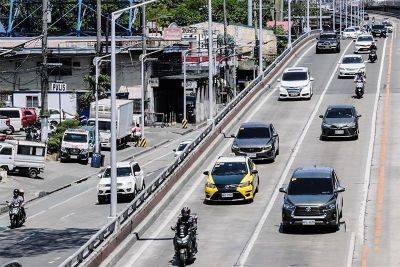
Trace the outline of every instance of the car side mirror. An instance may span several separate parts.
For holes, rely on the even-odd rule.
[[[283,193],[287,193],[287,191],[285,187],[281,187],[280,189],[279,187],[279,192]]]
[[[360,114],[358,114],[357,117],[358,118],[362,117],[362,115]]]
[[[319,119],[320,117],[322,120],[323,116],[324,115],[319,115]]]
[[[281,82],[281,78],[280,80],[278,77],[277,82]]]
[[[353,40],[353,42],[356,42],[356,40]]]
[[[253,170],[252,169],[251,174],[258,174],[258,170]]]
[[[273,137],[277,138],[275,137],[278,137],[278,133],[274,133],[273,136]]]
[[[314,81],[315,80],[312,76],[310,79],[310,81]]]
[[[102,174],[98,174],[98,178],[102,179],[100,178],[102,178]]]
[[[336,188],[334,192],[336,193],[340,193],[345,191],[345,188],[343,187],[338,187],[337,190]]]
[[[316,40],[319,40],[319,37],[316,37]]]
[[[378,42],[378,39],[375,39],[375,42]]]
[[[173,149],[173,152],[176,152],[176,149]]]
[[[142,172],[134,172],[134,176],[139,176],[141,173]]]
[[[232,133],[230,137],[232,138],[236,138],[237,137],[233,134]]]
[[[208,171],[204,171],[203,174],[207,176],[209,176],[210,172]]]

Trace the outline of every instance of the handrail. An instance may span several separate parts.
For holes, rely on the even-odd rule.
[[[63,262],[60,266],[71,267],[78,266],[87,258],[109,238],[117,234],[118,229],[129,219],[134,216],[139,212],[140,208],[164,183],[171,175],[173,173],[182,168],[187,161],[188,157],[198,146],[205,138],[209,136],[227,115],[234,108],[256,87],[260,84],[265,76],[273,71],[277,65],[286,59],[295,46],[308,37],[321,31],[315,30],[302,35],[293,42],[291,48],[288,48],[271,63],[265,70],[262,75],[258,75],[253,81],[222,109],[200,134],[197,138],[192,141],[184,150],[182,154],[175,159],[175,161],[162,172],[142,191],[134,199],[117,217],[117,218],[109,222],[94,235],[82,246],[76,252]]]

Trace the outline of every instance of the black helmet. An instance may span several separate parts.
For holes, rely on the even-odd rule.
[[[181,211],[181,215],[183,219],[188,219],[190,215],[191,211],[188,207],[184,207]]]
[[[13,196],[18,196],[20,192],[19,189],[14,189],[13,194],[15,195]]]

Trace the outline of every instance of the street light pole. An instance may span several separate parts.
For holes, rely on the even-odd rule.
[[[116,20],[126,11],[158,1],[156,0],[148,0],[148,1],[133,5],[123,9],[119,10],[113,12],[111,16],[111,151],[110,155],[111,175],[111,189],[110,218],[115,219],[117,215],[117,178],[116,174],[117,170],[116,167],[117,163],[116,146],[116,128],[117,124],[116,117],[116,40],[116,36],[115,28]]]
[[[98,118],[98,114],[99,110],[98,105],[98,81],[100,72],[99,67],[101,60],[99,57],[95,57],[93,61],[93,63],[95,66],[95,153],[99,153],[99,135]]]
[[[323,30],[322,19],[322,0],[320,0],[319,3],[319,24],[321,32]]]
[[[209,99],[209,119],[213,124],[213,113],[214,115],[213,108],[213,44],[212,23],[212,1],[208,0],[208,44],[209,64],[209,72],[208,79],[209,85],[208,89]]]
[[[310,13],[309,15],[310,7],[310,0],[307,0],[307,31],[305,32],[309,32],[310,30],[310,15],[309,17]]]
[[[291,0],[288,0],[288,48],[292,49],[292,42],[291,38],[292,40],[291,33]]]
[[[339,28],[340,26],[339,33],[341,36],[342,32],[342,14],[343,4],[342,0],[339,0],[339,5],[340,11],[339,9],[340,13],[340,19]]]
[[[345,0],[345,28],[349,27],[348,26],[348,0]]]
[[[333,10],[333,14],[332,18],[333,20],[332,24],[333,22],[333,26],[332,28],[334,32],[336,29],[336,13],[335,0],[332,0]]]
[[[259,0],[259,71],[258,75],[262,75],[263,77],[263,31],[262,14],[262,8],[263,4],[262,0]]]

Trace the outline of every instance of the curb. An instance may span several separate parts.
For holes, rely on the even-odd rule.
[[[99,169],[99,171],[92,173],[72,182],[68,184],[59,187],[53,190],[49,191],[40,191],[38,195],[39,196],[37,196],[26,201],[25,200],[25,204],[30,203],[36,200],[52,194],[72,186],[76,184],[79,184],[83,182],[88,180],[91,177],[104,171],[105,167]],[[172,141],[174,140],[172,139],[168,139],[146,149],[142,151],[136,153],[131,156],[128,157],[121,160],[124,161],[129,160],[147,153],[163,145]],[[3,206],[5,207],[0,207],[0,214],[2,214],[8,212],[8,206]]]

